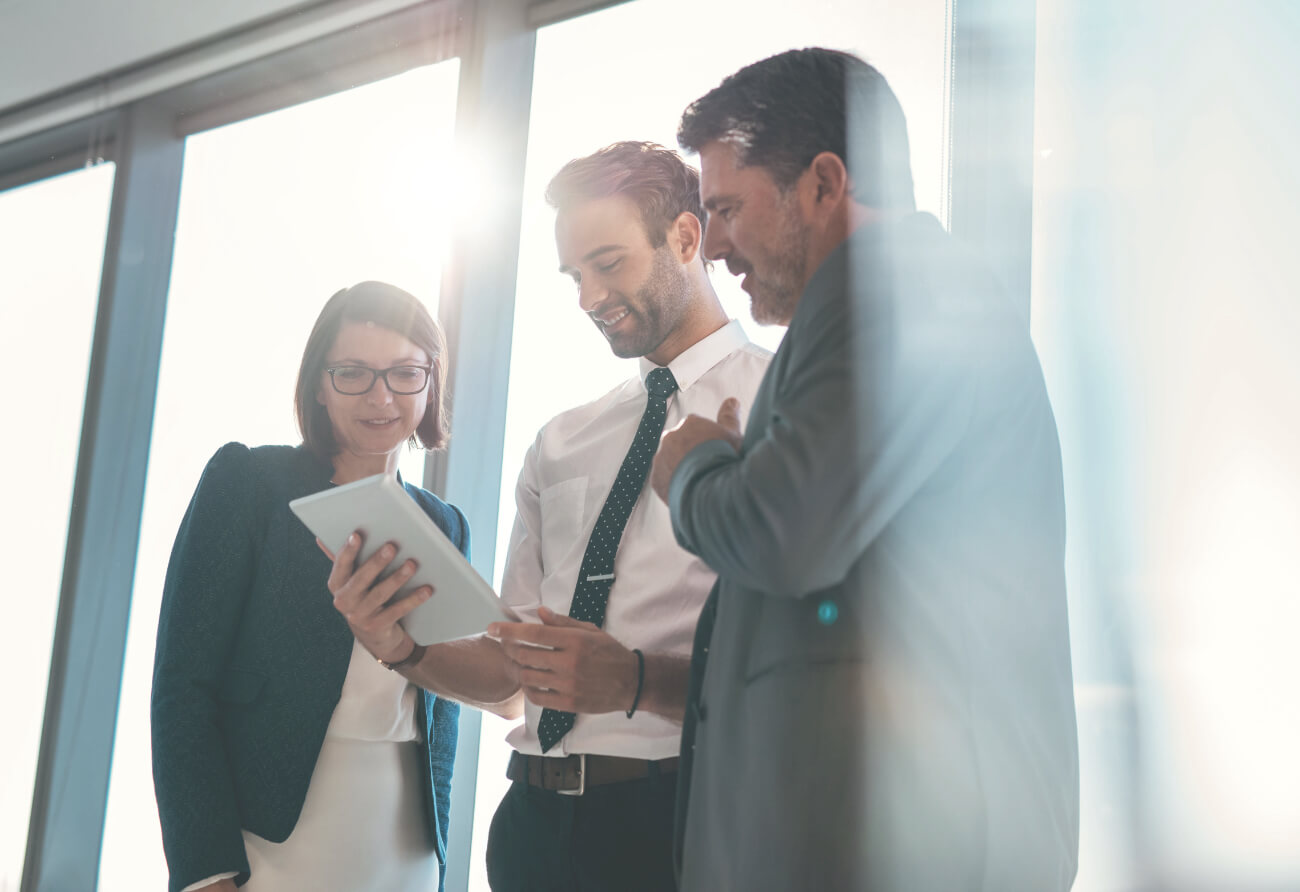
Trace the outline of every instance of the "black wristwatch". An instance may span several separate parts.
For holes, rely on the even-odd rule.
[[[392,662],[388,662],[376,656],[377,662],[388,670],[395,670],[405,666],[418,664],[423,657],[427,649],[426,645],[415,643],[410,653],[404,658],[398,661]]]

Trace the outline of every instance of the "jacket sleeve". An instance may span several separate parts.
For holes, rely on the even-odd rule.
[[[256,565],[257,535],[252,518],[254,487],[251,452],[239,443],[225,445],[210,459],[179,529],[167,570],[158,626],[151,705],[153,774],[172,892],[204,878],[235,869],[239,884],[247,880],[249,868],[243,844],[232,771],[221,728],[222,689]]]
[[[962,356],[963,341],[955,327],[936,315],[899,324],[887,311],[855,320],[846,299],[827,306],[796,333],[784,375],[777,382],[769,417],[748,422],[767,426],[758,439],[748,438],[740,456],[721,440],[703,443],[683,458],[670,483],[669,505],[677,540],[727,580],[759,593],[799,597],[841,583],[866,548],[952,452],[969,423],[977,381]]]

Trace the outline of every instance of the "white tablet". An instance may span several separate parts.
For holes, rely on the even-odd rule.
[[[434,586],[435,594],[409,614],[401,623],[418,644],[432,644],[483,633],[490,622],[518,620],[441,530],[392,475],[380,474],[291,501],[288,506],[335,555],[343,548],[350,533],[360,530],[364,537],[358,565],[389,541],[398,545],[398,552],[384,573],[393,572],[409,558],[419,566],[413,578],[396,595],[400,598],[424,584]]]

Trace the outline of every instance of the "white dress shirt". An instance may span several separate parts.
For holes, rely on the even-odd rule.
[[[588,540],[641,419],[648,398],[643,380],[655,366],[642,358],[639,378],[630,379],[599,399],[556,416],[542,428],[527,455],[516,488],[517,513],[501,588],[501,598],[528,621],[536,621],[540,604],[567,615]],[[617,555],[604,629],[626,647],[689,657],[697,618],[716,576],[707,566],[676,544],[667,507],[646,485],[628,520]],[[668,399],[665,431],[692,413],[714,418],[721,403],[730,396],[739,399],[741,428],[772,354],[750,342],[735,320],[685,350],[669,364],[679,390]],[[596,715],[577,715],[575,726],[546,755],[593,753],[659,760],[678,755],[681,724],[638,710],[630,720],[620,711]],[[507,741],[521,753],[542,754],[536,731],[541,708],[527,702],[524,723],[511,730]]]

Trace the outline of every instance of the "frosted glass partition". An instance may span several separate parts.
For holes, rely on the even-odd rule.
[[[1292,258],[1300,223],[1300,185],[1292,150],[1300,134],[1292,86],[1300,80],[1300,14],[1289,4],[1097,3],[1038,2],[1032,321],[1062,439],[1068,519],[1067,567],[1080,741],[1082,826],[1077,892],[1146,889],[1198,891],[1300,889],[1300,721],[1295,687],[1300,675],[1300,574],[1294,557],[1300,534],[1300,302],[1300,272]]]

